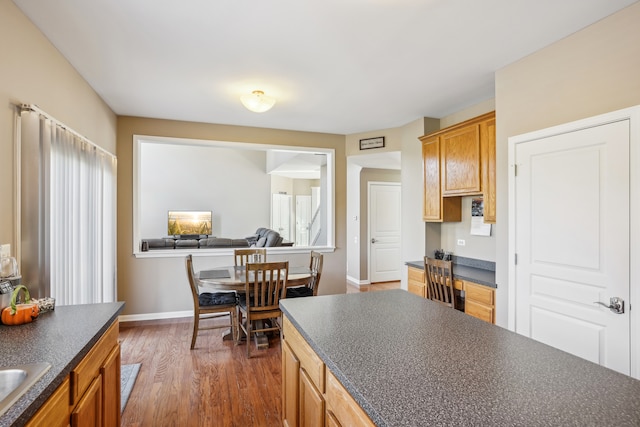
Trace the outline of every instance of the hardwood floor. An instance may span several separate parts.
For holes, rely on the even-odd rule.
[[[141,427],[156,426],[281,426],[281,373],[280,340],[277,334],[270,339],[269,350],[256,350],[253,358],[247,360],[245,343],[236,346],[230,341],[222,341],[223,329],[200,331],[194,351],[189,349],[192,329],[192,318],[183,318],[140,322],[120,323],[121,360],[123,364],[142,363],[141,368],[122,417],[122,426]],[[400,287],[398,281],[358,288],[348,285],[348,292],[367,292]]]

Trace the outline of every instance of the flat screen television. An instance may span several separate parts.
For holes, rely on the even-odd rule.
[[[188,211],[176,210],[174,211],[168,211],[168,235],[179,236],[208,236],[212,234],[212,211]]]

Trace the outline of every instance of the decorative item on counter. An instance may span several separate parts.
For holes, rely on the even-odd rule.
[[[14,289],[11,300],[11,305],[3,309],[1,313],[1,320],[4,325],[19,325],[31,322],[37,318],[39,313],[39,309],[37,304],[32,303],[28,289],[24,285],[20,285]],[[16,300],[20,291],[23,291],[25,296],[25,302],[20,304],[16,304]]]
[[[40,314],[55,310],[55,298],[49,297],[43,297],[45,298],[36,299],[32,299],[31,302],[37,304],[37,305],[39,309],[39,314]]]
[[[17,262],[14,257],[2,257],[0,260],[0,277],[5,278],[18,276],[18,271]]]
[[[453,253],[448,251],[444,251],[443,249],[439,249],[434,251],[434,258],[440,260],[448,261],[452,261],[452,257]]]

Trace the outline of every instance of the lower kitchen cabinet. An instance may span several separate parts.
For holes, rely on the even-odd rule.
[[[282,358],[283,416],[283,425],[287,427],[324,426],[324,410],[325,365],[286,317],[284,317],[283,326]]]
[[[480,319],[490,323],[495,324],[495,289],[473,282],[466,280],[454,279],[454,289],[465,292],[465,308],[464,312],[469,315]],[[426,298],[428,297],[426,287],[426,278],[423,270],[415,267],[408,266],[408,291],[419,296]]]
[[[464,281],[465,299],[465,313],[472,316],[493,324],[495,324],[495,290],[491,288],[467,281]]]
[[[287,318],[283,316],[282,368],[283,406],[283,425],[289,427],[326,426],[373,426],[373,423],[350,395],[328,369],[302,336]]]
[[[70,425],[70,414],[72,408],[70,404],[70,380],[68,375],[63,382],[29,421],[26,426],[66,427]]]
[[[427,297],[426,290],[425,273],[423,269],[421,269],[409,266],[408,269],[408,291],[419,296],[423,297]]]
[[[346,427],[355,426],[374,427],[375,425],[353,398],[332,373],[327,370],[327,388],[326,392],[327,412],[329,419],[329,413],[332,418],[331,422],[338,426]]]
[[[120,426],[120,346],[118,342],[119,324],[116,320],[71,373],[28,422],[27,427],[37,426],[108,427]]]

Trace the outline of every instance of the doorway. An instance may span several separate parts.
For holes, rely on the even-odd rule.
[[[369,211],[369,230],[368,234],[369,248],[369,275],[371,283],[394,281],[400,280],[402,264],[400,240],[401,234],[401,184],[393,182],[369,182],[368,189]]]
[[[637,322],[629,310],[634,291],[630,285],[635,274],[630,260],[637,243],[632,231],[637,226],[630,214],[632,194],[637,193],[630,168],[632,124],[628,113],[620,115],[614,113],[512,138],[509,142],[509,159],[514,171],[509,177],[509,250],[511,259],[509,275],[509,327],[516,332],[627,375],[638,376],[633,357],[632,328]]]
[[[289,241],[291,234],[292,200],[292,196],[287,194],[272,194],[272,204],[271,227],[274,230],[278,232],[283,239]]]

